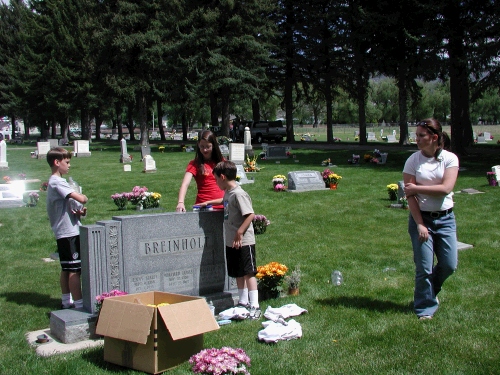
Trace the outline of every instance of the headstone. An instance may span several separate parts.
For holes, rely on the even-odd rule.
[[[7,145],[5,141],[5,140],[2,139],[0,142],[0,170],[7,170],[9,169],[7,159]]]
[[[370,141],[377,141],[377,139],[374,132],[368,132],[367,135],[367,140]]]
[[[124,172],[130,172],[131,170],[131,165],[129,164],[127,164],[123,166],[124,170]]]
[[[59,146],[59,142],[58,139],[47,139],[48,143],[49,141],[50,147],[51,148],[57,147]]]
[[[380,129],[380,137],[383,137],[384,129]]]
[[[114,141],[118,140],[118,134],[112,134],[110,139],[112,140],[116,140]]]
[[[157,171],[155,162],[152,156],[150,155],[146,155],[143,159],[144,167],[143,172],[146,173],[154,173]]]
[[[221,153],[224,157],[228,157],[230,153],[230,148],[228,148],[228,146],[224,144],[220,144],[219,147]]]
[[[356,137],[359,136],[359,130],[356,130],[354,133],[355,138]]]
[[[132,160],[129,154],[128,153],[127,147],[127,143],[125,139],[121,139],[120,143],[121,147],[121,151],[120,162],[123,163],[130,163]]]
[[[380,155],[379,159],[378,164],[386,164],[388,153],[380,153]]]
[[[482,144],[486,143],[485,137],[483,136],[478,136],[477,139],[477,143],[481,143]]]
[[[182,141],[183,139],[183,138],[182,134],[175,134],[174,133],[173,140]]]
[[[245,160],[245,145],[242,143],[230,143],[229,146],[229,160],[236,164],[237,165],[243,164]]]
[[[23,200],[23,196],[25,192],[25,186],[24,182],[15,180],[8,184],[0,184],[0,208],[4,208],[17,207],[25,206],[25,202]]]
[[[398,181],[398,185],[397,200],[398,203],[402,201],[401,200],[399,200],[405,196],[404,189],[404,181]]]
[[[413,141],[417,140],[416,139],[416,132],[410,132],[409,138]]]
[[[288,173],[288,192],[299,192],[317,190],[325,190],[325,183],[320,172],[318,171],[307,170],[303,171],[293,171]]]
[[[500,182],[500,165],[497,165],[492,167],[492,172],[495,172],[497,182]]]
[[[223,233],[223,211],[196,211],[184,213],[168,213],[120,216],[91,225],[80,227],[82,270],[82,290],[85,310],[95,312],[95,296],[116,289],[132,293],[148,291],[161,291],[196,296],[203,295],[212,300],[218,310],[222,310],[222,305],[233,306],[233,296],[237,295],[235,279],[227,277],[224,251],[225,247]]]
[[[189,133],[188,132],[187,136],[189,140],[196,140],[198,137],[198,132],[194,131],[193,131]]]
[[[244,170],[244,166],[241,164],[236,164],[237,170],[237,176],[241,177],[240,178],[239,184],[241,185],[245,184],[254,183],[254,181],[253,179],[249,180]]]
[[[287,147],[285,146],[268,146],[267,150],[267,154],[266,158],[269,159],[286,159],[287,157]]]
[[[142,145],[141,148],[141,160],[143,160],[147,155],[151,155],[151,147],[148,145]]]
[[[392,132],[392,134],[395,138],[396,134],[396,132],[395,128]]]
[[[68,139],[64,138],[61,138],[59,141],[59,146],[65,146],[69,145],[69,143]]]
[[[51,147],[49,142],[37,142],[37,155],[38,159],[46,159],[47,154]]]
[[[77,157],[89,157],[91,156],[91,152],[89,150],[89,141],[87,140],[78,140],[74,141],[74,155]]]
[[[484,137],[486,141],[490,141],[492,140],[491,135],[491,133],[489,132],[484,132],[483,135],[484,133]]]
[[[387,142],[390,143],[396,143],[398,142],[394,134],[389,134],[387,137]]]
[[[244,137],[245,153],[251,152],[252,150],[251,139],[251,135],[250,128],[245,126]]]

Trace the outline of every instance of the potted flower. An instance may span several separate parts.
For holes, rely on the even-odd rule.
[[[486,172],[486,175],[490,186],[498,186],[498,182],[496,178],[496,173],[494,172]]]
[[[114,202],[118,208],[118,210],[125,210],[128,202],[128,197],[127,193],[116,193],[112,195],[111,194],[111,198]]]
[[[36,192],[30,192],[28,195],[28,201],[27,206],[30,207],[35,207],[37,204],[39,200],[39,194]]]
[[[279,183],[274,186],[274,190],[277,192],[285,191],[286,190],[286,186],[281,183]]]
[[[97,315],[99,313],[103,303],[104,299],[111,297],[118,296],[127,295],[128,293],[123,291],[117,290],[116,289],[109,292],[107,292],[103,293],[95,297],[96,300],[95,305]]]
[[[275,298],[279,297],[283,289],[282,284],[284,280],[285,275],[288,270],[286,265],[275,262],[271,262],[265,265],[257,267],[257,272],[256,277],[258,281],[259,296],[263,299]]]
[[[256,216],[255,214],[253,221],[254,233],[257,234],[261,234],[265,233],[267,227],[270,223],[270,221],[263,215],[257,214]]]
[[[245,160],[244,167],[244,171],[247,172],[258,172],[262,169],[257,165],[257,156],[255,156],[252,158],[250,158],[247,154],[246,162]]]
[[[40,191],[47,191],[48,186],[48,182],[43,182],[40,186]]]
[[[330,189],[335,190],[337,189],[338,182],[343,178],[339,175],[335,173],[330,173],[327,178],[327,181],[329,185]]]
[[[250,359],[243,349],[239,348],[235,349],[230,347],[222,347],[221,349],[211,348],[202,350],[198,353],[190,357],[189,362],[192,366],[193,373],[198,374],[229,375],[241,374],[250,375],[247,369],[250,365]]]
[[[331,173],[332,173],[330,169],[327,168],[322,172],[322,176],[323,180],[325,183],[325,187],[329,188],[328,177]]]
[[[387,189],[390,201],[396,201],[397,199],[398,185],[393,183],[388,185],[387,184]]]
[[[155,208],[159,207],[160,202],[161,194],[160,194],[156,192],[145,192],[143,196],[142,201],[141,203],[144,209]]]
[[[288,288],[288,294],[291,295],[298,295],[299,293],[299,287],[301,279],[301,273],[300,268],[298,265],[290,274],[285,277],[285,281],[287,282]]]
[[[402,196],[404,197],[400,198],[400,201],[402,205],[403,210],[404,209],[408,209],[408,200],[406,196]]]
[[[163,153],[165,150],[165,146],[162,145],[158,147],[159,152]]]
[[[278,184],[286,185],[286,177],[283,175],[275,175],[272,180],[273,184],[273,188],[274,187]]]

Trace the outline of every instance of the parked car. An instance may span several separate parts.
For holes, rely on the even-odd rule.
[[[264,140],[269,141],[274,141],[279,144],[286,136],[286,128],[281,120],[277,121],[264,121],[252,122],[250,125],[251,138],[257,143],[262,143]]]

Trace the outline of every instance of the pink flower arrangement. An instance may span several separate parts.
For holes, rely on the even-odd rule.
[[[144,187],[141,188],[140,186],[135,186],[129,196],[129,200],[135,205],[139,204],[139,203],[143,198],[148,190],[148,188],[144,186]]]
[[[246,368],[250,366],[250,359],[243,349],[239,348],[222,347],[221,349],[212,348],[210,349],[205,349],[194,355],[189,360],[189,362],[192,366],[193,373],[203,374],[224,375],[230,375],[240,373],[247,375],[251,375]]]
[[[129,293],[122,291],[118,290],[114,289],[116,290],[112,290],[109,292],[105,292],[95,297],[96,301],[95,305],[97,314],[99,312],[102,306],[104,299],[111,297],[126,295]]]
[[[277,192],[284,191],[286,189],[284,185],[284,184],[279,183],[274,186],[274,190]]]

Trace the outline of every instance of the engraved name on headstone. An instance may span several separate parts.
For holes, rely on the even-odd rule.
[[[293,171],[288,173],[288,191],[293,192],[297,192],[317,190],[325,190],[325,184],[322,177],[321,173],[318,171],[307,170],[305,171]]]

